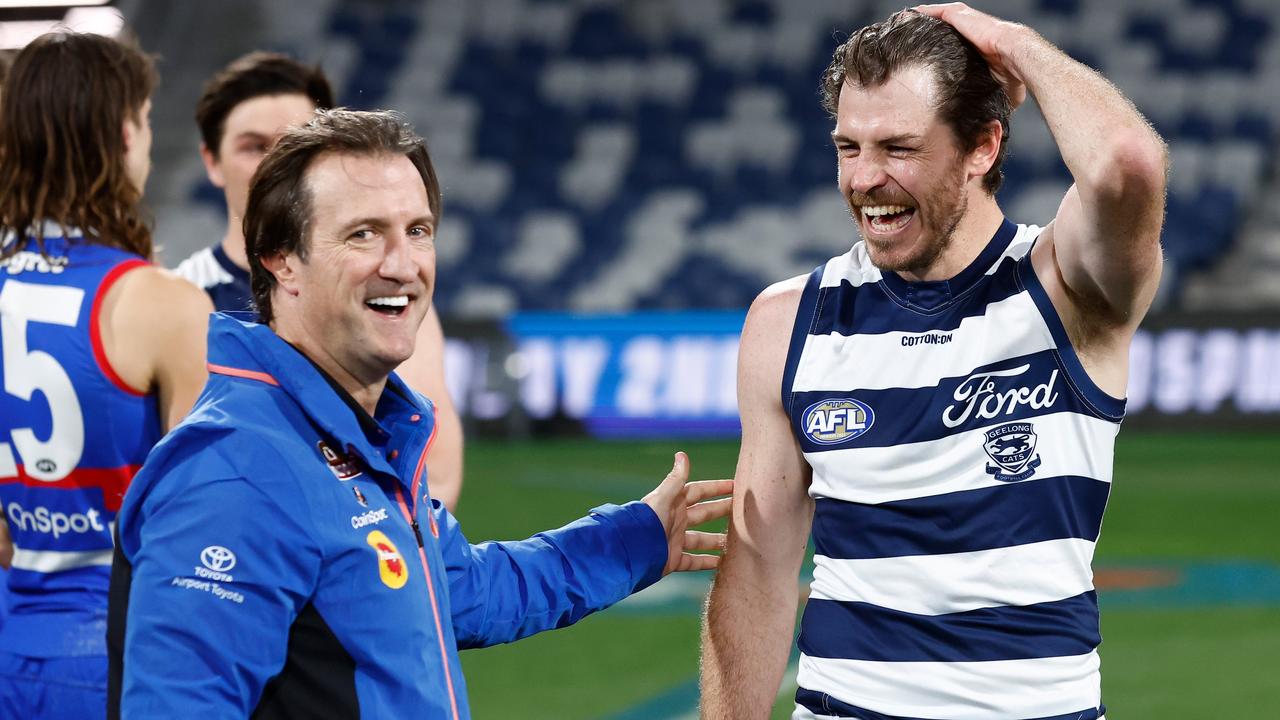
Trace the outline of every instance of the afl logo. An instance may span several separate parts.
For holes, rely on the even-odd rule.
[[[867,432],[873,425],[875,417],[872,408],[863,402],[850,398],[826,399],[807,407],[802,417],[802,423],[805,435],[815,443],[823,445],[832,445],[858,437]]]

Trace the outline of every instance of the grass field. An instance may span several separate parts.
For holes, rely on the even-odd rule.
[[[1118,441],[1114,487],[1095,563],[1102,605],[1104,699],[1110,719],[1280,717],[1280,437],[1273,434],[1147,434],[1125,431]],[[652,591],[571,627],[505,646],[463,653],[474,717],[631,720],[695,717],[698,644],[697,608],[707,577],[669,578]],[[525,443],[472,442],[467,449],[467,478],[459,517],[471,541],[518,538],[574,519],[596,504],[639,498],[666,474],[675,448],[690,452],[695,478],[731,477],[737,444],[724,442],[599,443],[584,440]],[[788,718],[790,700],[782,699],[773,717]]]

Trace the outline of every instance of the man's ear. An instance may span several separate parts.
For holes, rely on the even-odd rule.
[[[982,177],[991,169],[999,155],[1000,150],[1004,141],[1002,125],[999,120],[992,119],[987,123],[977,145],[969,153],[966,159],[966,163],[969,177]]]
[[[299,292],[297,280],[298,275],[297,270],[298,256],[292,253],[288,254],[277,253],[270,256],[264,256],[260,258],[264,268],[275,276],[279,288],[288,294],[296,296]]]
[[[220,189],[225,189],[225,180],[221,170],[220,160],[207,146],[203,141],[200,145],[200,153],[206,172],[208,178],[213,185]]]

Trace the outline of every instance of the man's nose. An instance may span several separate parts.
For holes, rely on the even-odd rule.
[[[384,256],[379,271],[382,277],[407,284],[414,281],[418,276],[420,269],[413,253],[409,238],[403,233],[396,233],[388,236],[385,246]]]
[[[875,158],[864,155],[853,159],[849,163],[847,172],[849,177],[848,184],[849,190],[863,194],[869,194],[873,190],[887,183],[887,175],[883,164]]]

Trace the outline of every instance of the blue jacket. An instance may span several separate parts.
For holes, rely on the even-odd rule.
[[[118,517],[119,544],[112,580],[110,643],[112,664],[111,712],[126,717],[184,717],[465,718],[470,716],[457,649],[499,644],[572,623],[658,580],[667,556],[665,533],[657,516],[643,502],[597,508],[587,517],[524,541],[471,545],[450,513],[428,495],[423,466],[434,427],[432,405],[392,375],[371,419],[309,361],[266,327],[215,313],[209,338],[210,380],[190,416],[158,444],[131,485]]]

